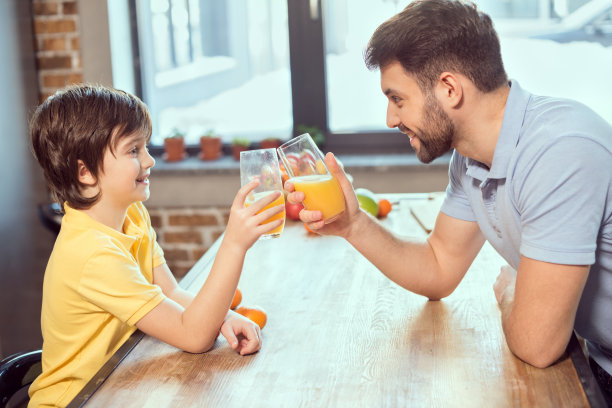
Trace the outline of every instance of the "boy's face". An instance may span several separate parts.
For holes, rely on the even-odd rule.
[[[102,171],[98,174],[98,186],[102,193],[100,201],[119,210],[124,210],[135,202],[148,200],[150,194],[149,187],[149,180],[150,168],[154,166],[155,161],[148,151],[146,144],[146,135],[141,132],[137,132],[119,139],[115,147],[113,155],[110,148],[107,148],[104,155]]]

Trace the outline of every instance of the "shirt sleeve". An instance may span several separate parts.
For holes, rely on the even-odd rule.
[[[449,183],[446,189],[446,196],[440,211],[449,216],[466,221],[476,221],[476,219],[463,186],[463,182],[466,176],[466,165],[464,157],[454,151],[449,166]]]
[[[522,231],[520,253],[526,257],[547,262],[572,265],[588,265],[594,263],[597,239],[601,226],[612,176],[610,169],[612,158],[610,152],[594,141],[577,137],[566,137],[540,149],[537,155],[521,166],[521,177],[514,182],[517,208],[520,214]]]
[[[108,244],[101,253],[92,256],[84,267],[80,282],[79,292],[85,299],[130,325],[133,325],[160,303],[165,298],[160,287],[147,281],[133,257],[118,247]]]

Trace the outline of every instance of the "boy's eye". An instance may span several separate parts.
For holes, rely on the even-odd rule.
[[[139,148],[136,147],[132,148],[129,152],[129,154],[136,154],[138,153],[138,149]]]

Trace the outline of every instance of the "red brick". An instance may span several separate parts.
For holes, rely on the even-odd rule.
[[[162,227],[162,219],[161,215],[150,215],[151,224],[155,230]]]
[[[194,243],[199,244],[203,243],[201,234],[196,231],[182,231],[178,232],[164,232],[164,241],[167,243]]]
[[[43,72],[42,77],[42,86],[46,88],[58,88],[62,87],[66,85],[66,76],[62,74],[58,75],[56,74],[44,74]]]
[[[76,1],[71,1],[69,2],[64,2],[63,4],[62,11],[64,15],[72,15],[77,14],[78,10]]]
[[[42,38],[42,45],[40,51],[66,51],[66,39],[61,37],[57,37],[55,38]]]
[[[186,250],[178,249],[164,249],[164,255],[166,260],[171,261],[185,261],[189,260],[189,254]]]
[[[43,20],[35,18],[35,23],[34,28],[36,34],[46,34],[69,33],[76,32],[76,23],[74,19],[65,19]]]
[[[168,266],[169,266],[171,271],[177,280],[183,277],[187,274],[191,268],[190,266],[177,265],[169,263]]]
[[[219,224],[216,216],[209,214],[196,214],[192,215],[169,215],[169,225],[186,226],[210,226]]]
[[[192,256],[194,260],[198,260],[205,254],[208,249],[209,248],[199,248],[192,251]]]
[[[66,79],[67,84],[76,84],[83,83],[83,75],[79,73],[71,73],[73,74],[69,74]]]
[[[59,4],[55,3],[34,2],[33,7],[34,15],[53,15],[58,14],[58,5]]]
[[[40,70],[47,69],[72,68],[72,60],[70,56],[56,56],[54,57],[41,57],[37,58],[38,68]]]
[[[75,37],[70,39],[70,49],[73,50],[79,50],[80,48],[80,39],[79,37]]]

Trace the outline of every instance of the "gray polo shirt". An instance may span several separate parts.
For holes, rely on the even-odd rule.
[[[612,126],[584,105],[571,100],[533,95],[522,89],[516,81],[512,81],[501,128],[490,169],[483,164],[454,152],[449,167],[450,180],[442,210],[447,215],[467,221],[476,221],[487,240],[513,268],[518,269],[521,255],[545,262],[573,265],[591,265],[588,279],[579,306],[575,324],[576,332],[589,341],[589,353],[603,368],[612,374]]]

